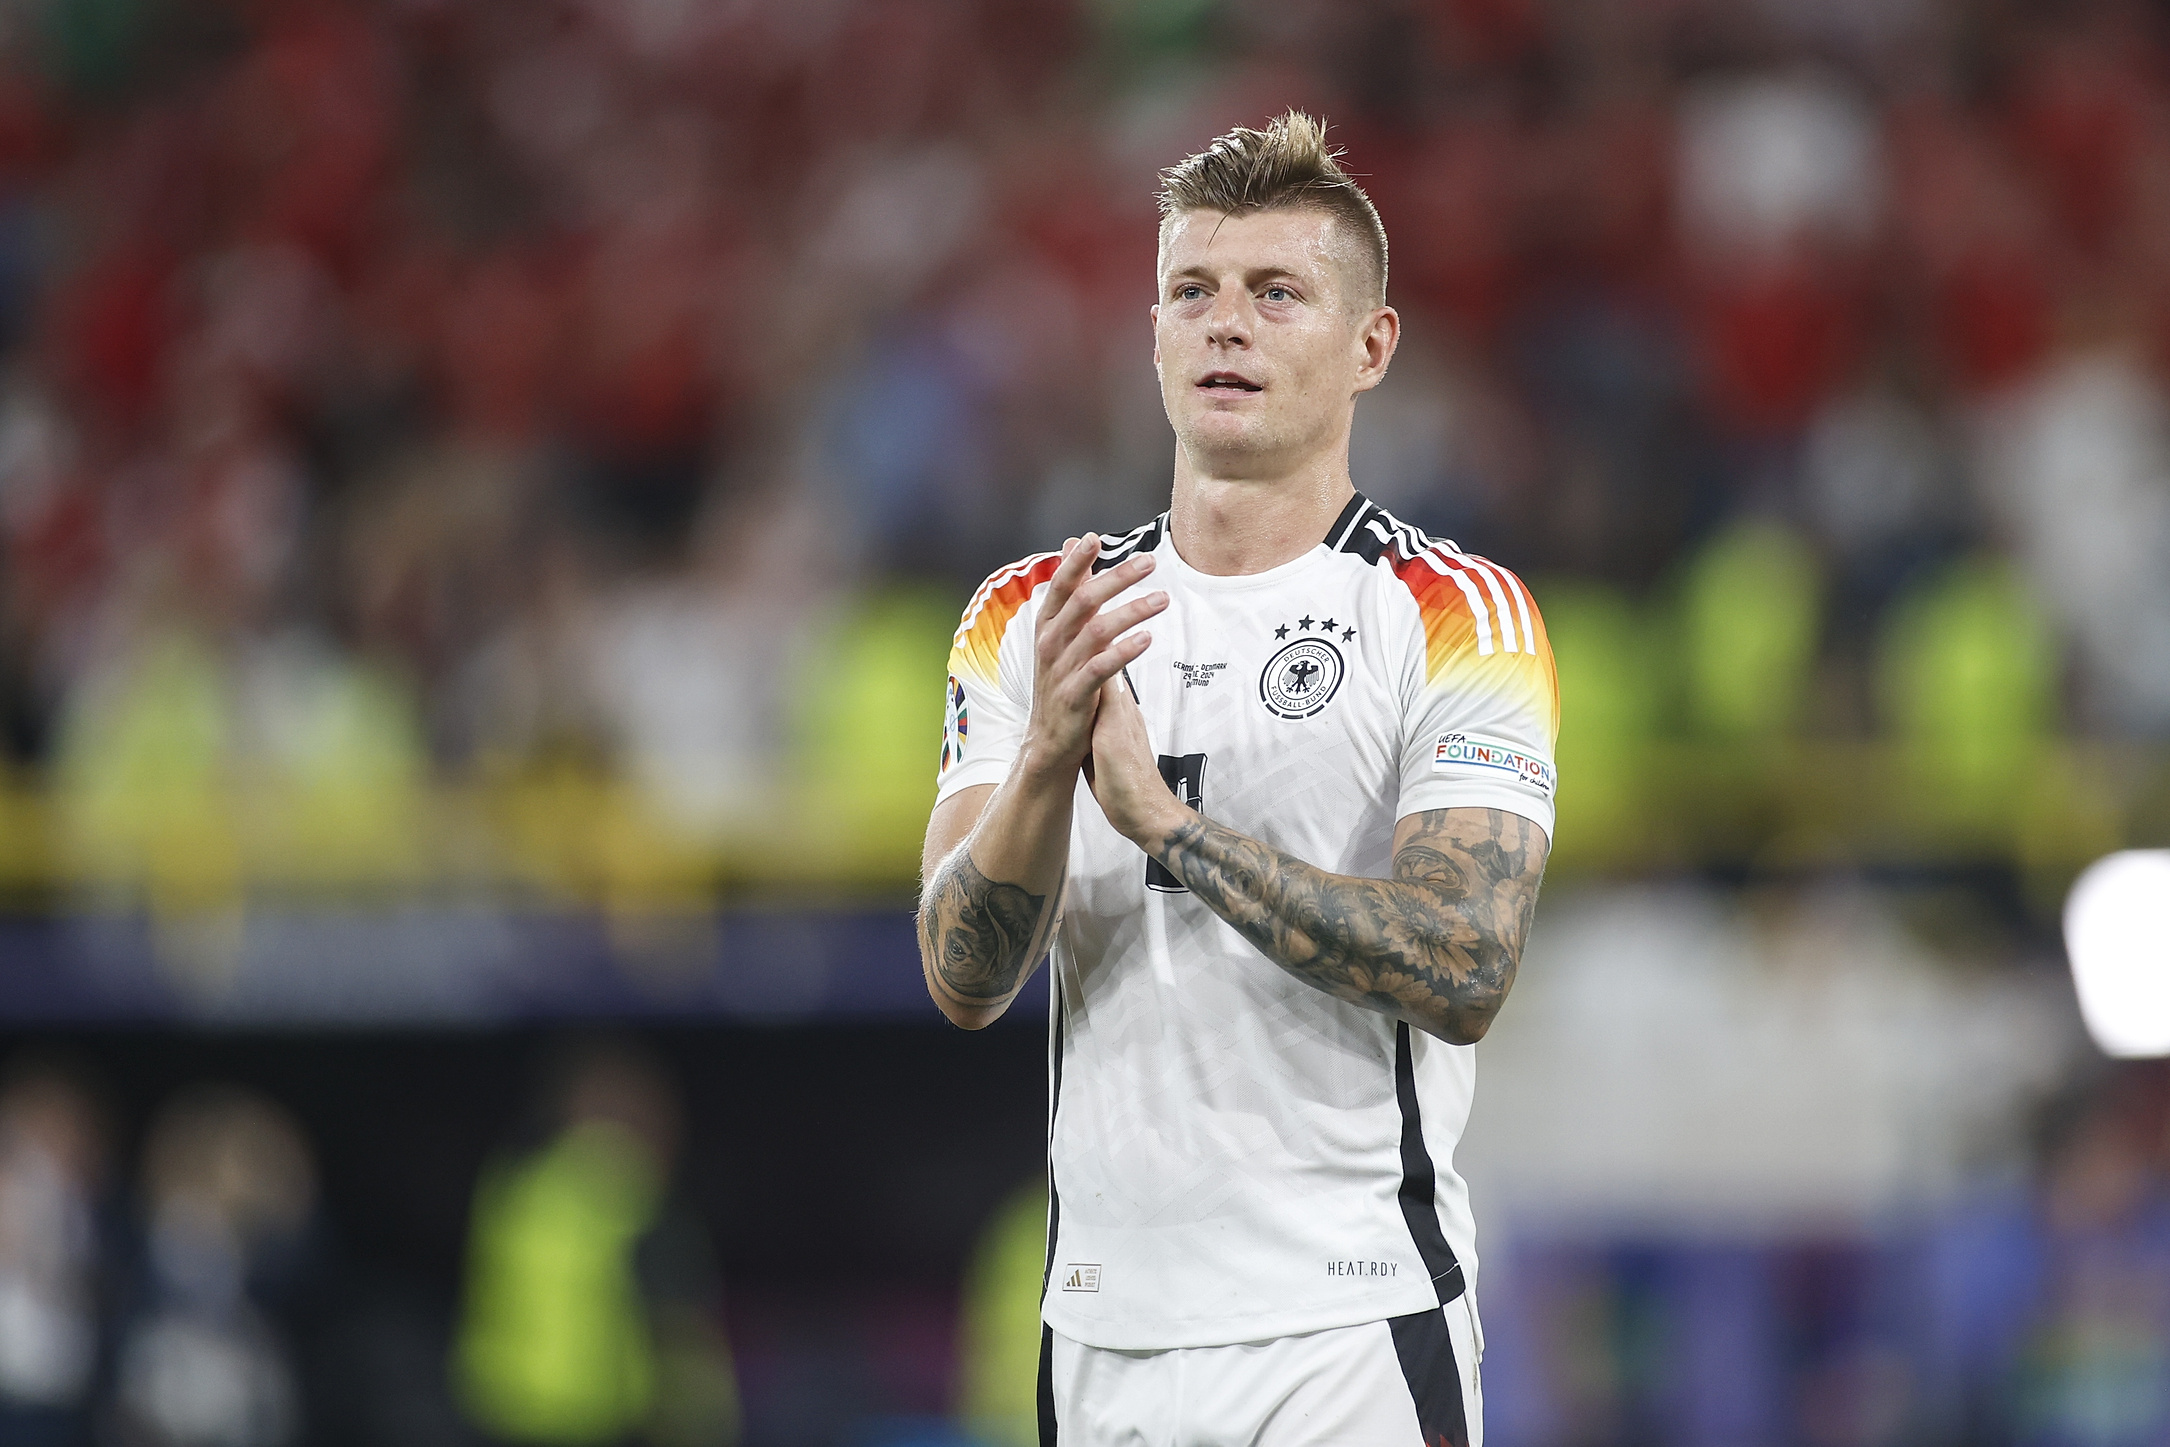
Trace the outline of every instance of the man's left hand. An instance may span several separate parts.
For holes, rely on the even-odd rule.
[[[1091,753],[1085,773],[1094,794],[1112,827],[1148,852],[1194,813],[1173,795],[1161,774],[1143,716],[1124,676],[1119,675],[1105,683],[1093,727]]]

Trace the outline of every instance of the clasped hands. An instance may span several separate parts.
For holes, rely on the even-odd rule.
[[[1035,634],[1035,685],[1025,747],[1030,770],[1053,785],[1083,774],[1111,825],[1145,850],[1192,816],[1192,811],[1175,798],[1162,777],[1143,716],[1124,676],[1124,669],[1150,646],[1151,635],[1138,626],[1166,609],[1169,595],[1156,590],[1110,608],[1108,602],[1148,576],[1156,563],[1151,554],[1139,554],[1095,576],[1090,569],[1102,550],[1098,534],[1068,540],[1043,602]]]

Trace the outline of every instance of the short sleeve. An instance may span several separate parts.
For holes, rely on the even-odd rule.
[[[949,655],[945,728],[938,772],[937,803],[968,787],[1002,782],[1016,756],[1030,707],[1030,654],[1020,646],[1030,636],[1033,594],[1052,576],[1060,556],[1047,554],[1025,559],[990,576],[975,593],[962,618]]]
[[[1557,680],[1550,646],[1536,604],[1519,578],[1500,566],[1442,545],[1396,562],[1396,571],[1417,603],[1418,618],[1413,646],[1418,655],[1407,674],[1398,818],[1423,811],[1452,808],[1496,808],[1525,817],[1553,835],[1557,781],[1554,759],[1559,717]]]

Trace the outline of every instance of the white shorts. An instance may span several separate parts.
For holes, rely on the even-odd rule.
[[[1482,1447],[1482,1415],[1477,1326],[1467,1294],[1443,1307],[1392,1319],[1254,1343],[1157,1351],[1122,1351],[1085,1346],[1043,1327],[1040,1438],[1043,1447],[1402,1447]]]

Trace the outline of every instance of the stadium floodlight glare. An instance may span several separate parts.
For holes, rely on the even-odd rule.
[[[2066,901],[2063,924],[2067,951],[2084,1024],[2097,1045],[2112,1058],[2144,1058],[2170,1055],[2170,850],[2131,850],[2111,854],[2090,865],[2075,882]]]

